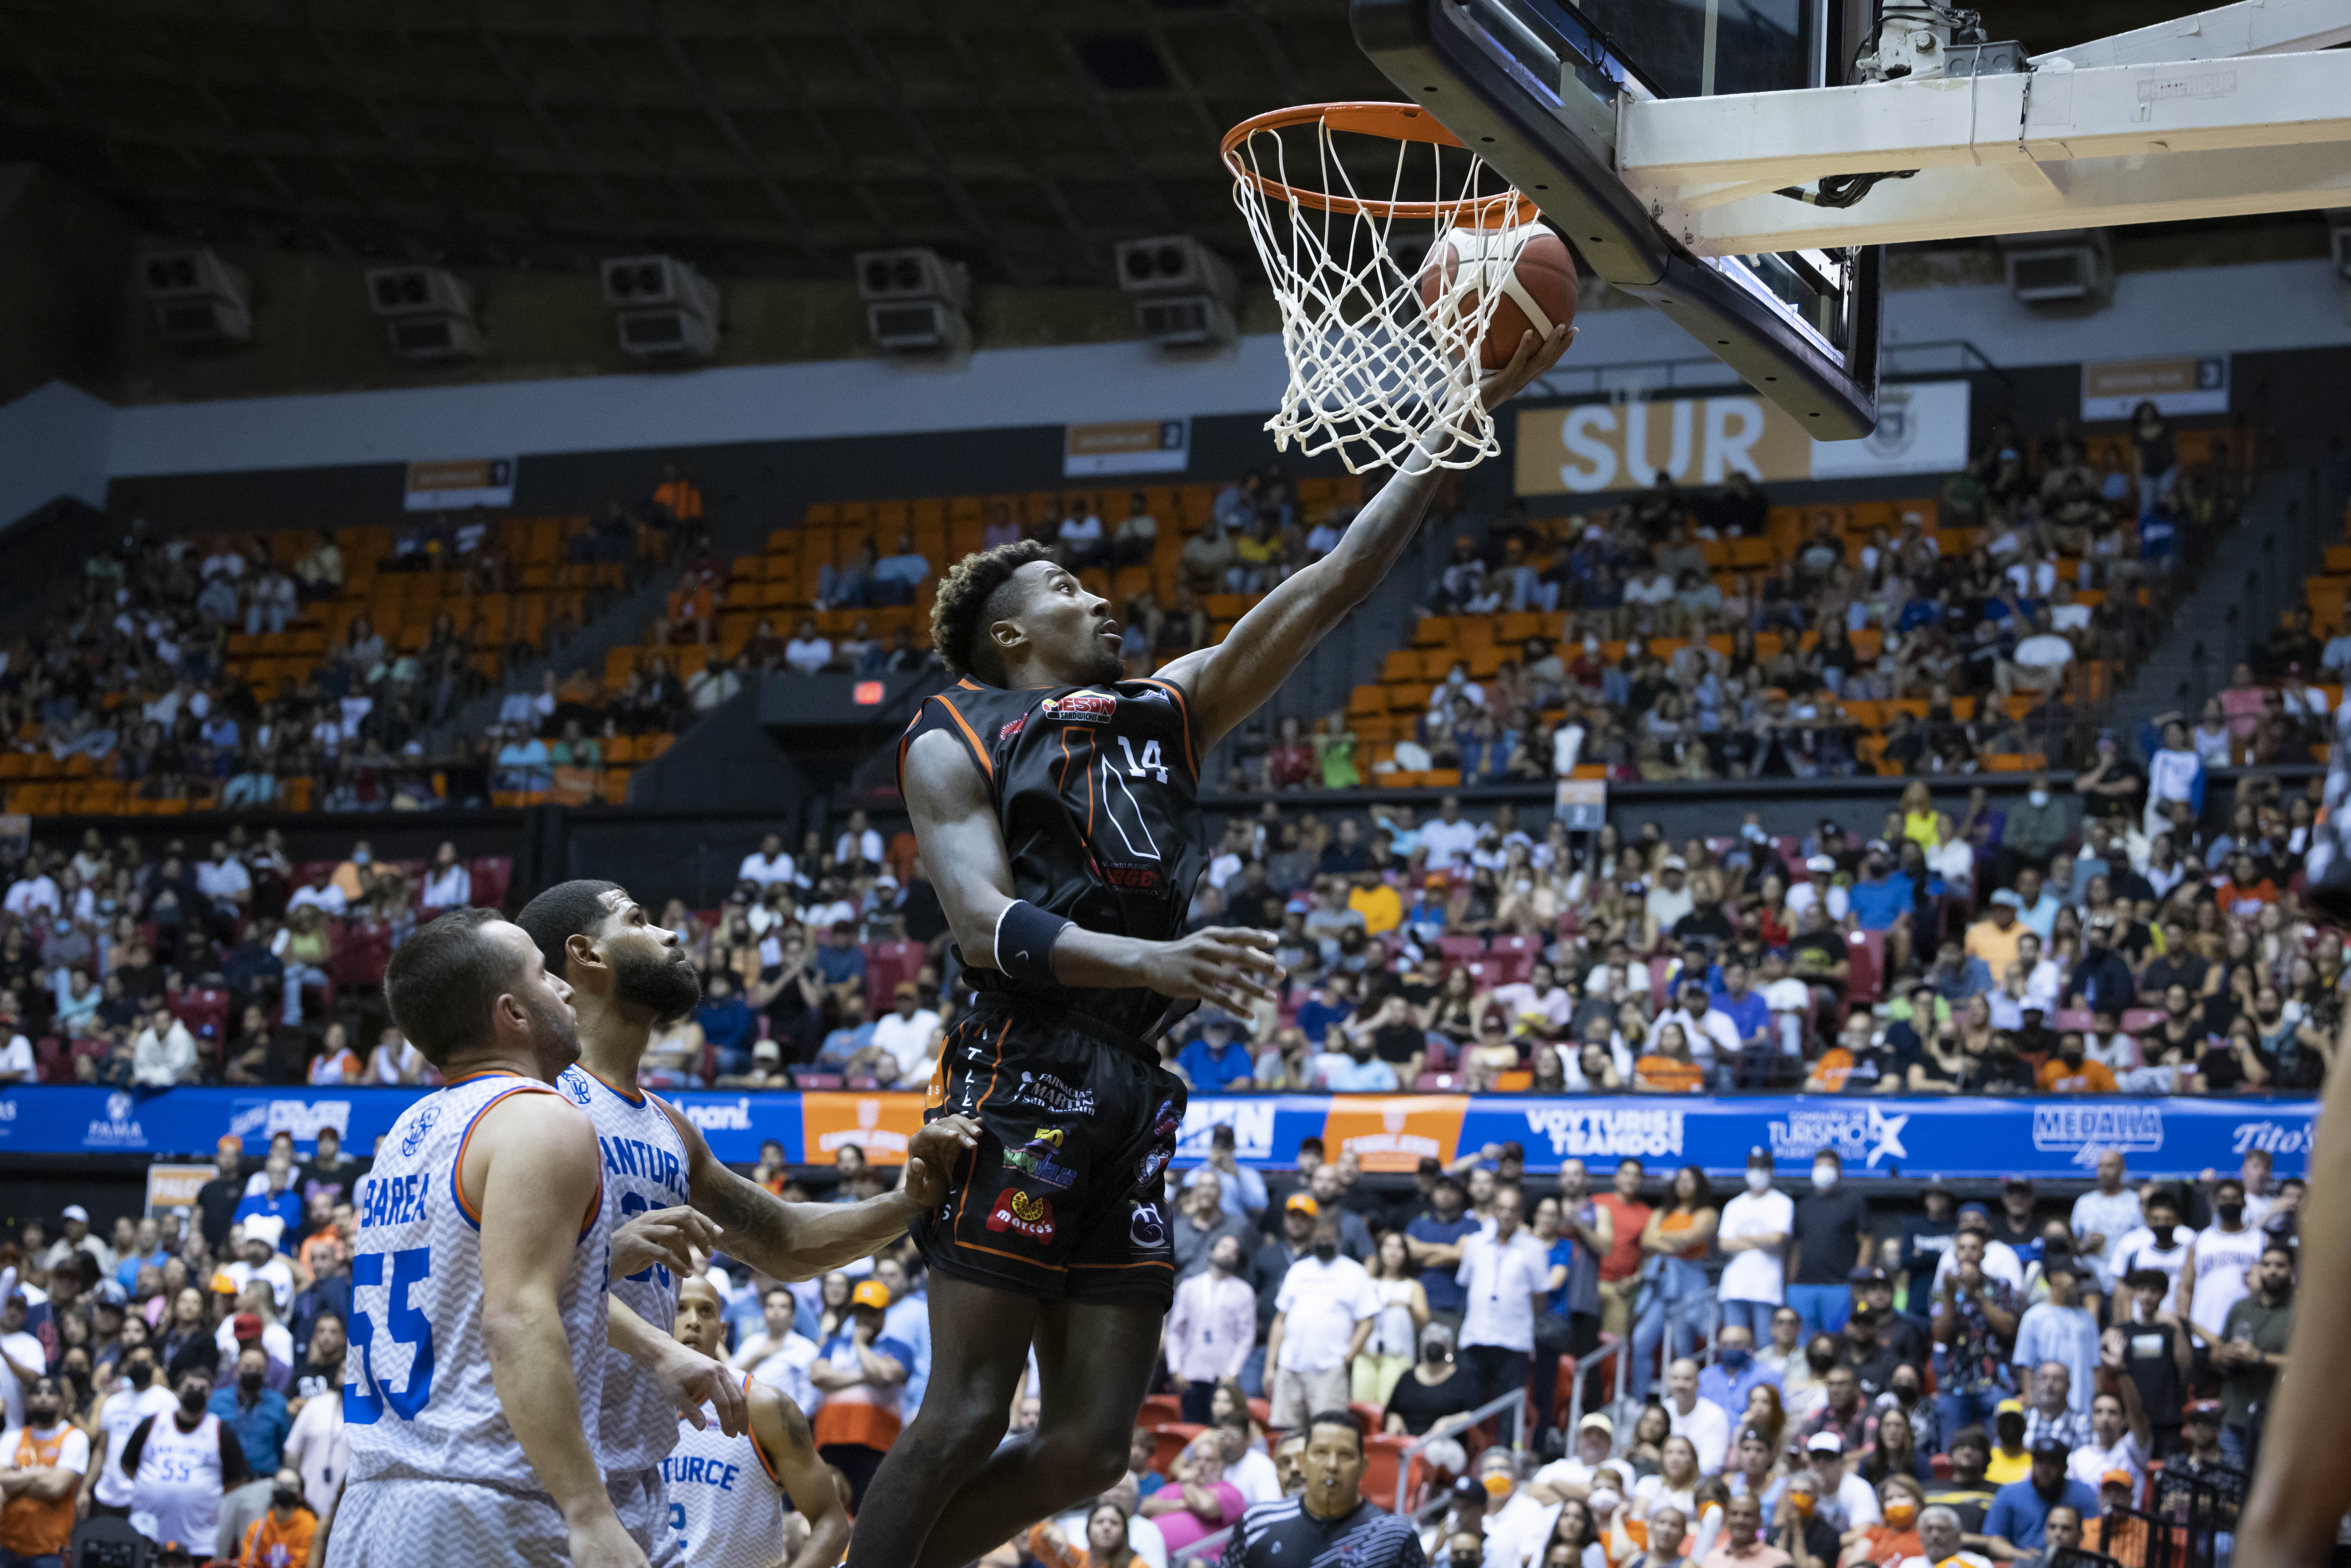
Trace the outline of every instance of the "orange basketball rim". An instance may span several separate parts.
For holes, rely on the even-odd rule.
[[[1392,141],[1456,149],[1476,158],[1458,138],[1417,104],[1386,102],[1341,102],[1280,109],[1246,120],[1228,131],[1219,148],[1222,160],[1235,177],[1270,199],[1294,205],[1385,221],[1446,223],[1450,226],[1488,229],[1531,224],[1539,215],[1535,204],[1514,189],[1481,195],[1466,192],[1458,197],[1420,202],[1377,198],[1290,183],[1279,132],[1300,126],[1317,125],[1318,161],[1328,173],[1331,132],[1343,131]],[[1274,137],[1276,174],[1259,169],[1254,141],[1262,134]]]

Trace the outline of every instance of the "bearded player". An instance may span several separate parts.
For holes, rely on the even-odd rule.
[[[925,703],[900,746],[900,781],[927,867],[979,999],[948,1036],[932,1087],[933,1114],[969,1116],[983,1129],[977,1154],[944,1204],[925,1215],[914,1232],[929,1268],[934,1370],[920,1412],[883,1460],[851,1544],[850,1568],[928,1568],[964,1563],[1120,1477],[1175,1284],[1162,1179],[1181,1122],[1186,1092],[1150,1042],[1184,1002],[1211,1001],[1242,1013],[1276,995],[1272,936],[1227,928],[1183,932],[1200,861],[1195,808],[1199,758],[1272,695],[1311,649],[1374,591],[1418,528],[1441,474],[1432,459],[1451,436],[1426,435],[1328,555],[1274,588],[1215,646],[1179,658],[1148,680],[1123,681],[1120,629],[1107,604],[1031,542],[967,556],[946,577],[933,609],[933,642],[959,683]],[[1540,342],[1530,332],[1481,391],[1489,410],[1552,365],[1573,335],[1562,327]],[[1040,1422],[1033,1437],[998,1447],[1033,1340],[1040,1368]]]
[[[657,926],[624,889],[610,882],[574,879],[540,893],[516,918],[542,955],[548,973],[567,983],[578,1025],[580,1061],[559,1074],[555,1084],[593,1121],[607,1187],[621,1217],[694,1210],[717,1223],[716,1247],[772,1279],[806,1280],[872,1254],[904,1234],[914,1217],[942,1201],[955,1160],[975,1145],[977,1129],[962,1117],[936,1119],[910,1139],[904,1188],[853,1205],[788,1204],[715,1159],[698,1127],[637,1082],[652,1030],[688,1014],[700,998],[700,977],[674,932]],[[622,1522],[657,1568],[678,1556],[662,1470],[680,1429],[677,1400],[666,1390],[708,1363],[674,1332],[677,1276],[656,1263],[610,1281],[610,1354],[601,1386],[601,1455]]]

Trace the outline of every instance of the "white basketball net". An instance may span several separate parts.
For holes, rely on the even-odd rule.
[[[1306,455],[1335,450],[1350,472],[1398,466],[1425,434],[1441,428],[1454,437],[1434,458],[1442,467],[1468,468],[1499,452],[1492,419],[1479,398],[1479,349],[1500,300],[1524,295],[1513,273],[1520,252],[1541,225],[1509,221],[1523,210],[1517,192],[1477,193],[1483,160],[1463,149],[1435,146],[1434,216],[1400,217],[1409,144],[1398,140],[1387,196],[1364,199],[1332,148],[1332,127],[1320,118],[1311,123],[1317,155],[1311,191],[1328,197],[1328,207],[1300,201],[1279,132],[1256,131],[1232,147],[1237,197],[1281,309],[1289,381],[1280,406],[1266,424],[1282,451],[1294,440]],[[1449,237],[1457,263],[1432,304],[1423,306],[1419,272],[1431,246]],[[1448,152],[1462,165],[1458,179],[1448,179],[1444,164]],[[1242,166],[1277,186],[1275,193],[1238,172]]]

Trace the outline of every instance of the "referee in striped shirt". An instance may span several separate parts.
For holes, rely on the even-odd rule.
[[[1221,1568],[1330,1568],[1343,1559],[1349,1568],[1426,1568],[1426,1559],[1411,1523],[1362,1499],[1359,1490],[1366,1467],[1364,1436],[1353,1413],[1330,1409],[1311,1416],[1301,1469],[1305,1483],[1303,1494],[1250,1506],[1234,1529],[1221,1561]]]

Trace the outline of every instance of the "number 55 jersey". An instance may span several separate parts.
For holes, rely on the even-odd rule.
[[[480,1212],[460,1194],[456,1172],[470,1136],[489,1108],[517,1094],[559,1095],[546,1083],[507,1071],[460,1078],[412,1107],[395,1122],[356,1197],[358,1231],[351,1264],[352,1296],[343,1399],[352,1482],[402,1479],[481,1483],[537,1493],[542,1485],[505,1418],[484,1336]],[[576,1248],[558,1298],[588,1442],[600,1452],[598,1421],[607,1355],[606,1250],[611,1203],[600,1180],[595,1200],[581,1218]]]

